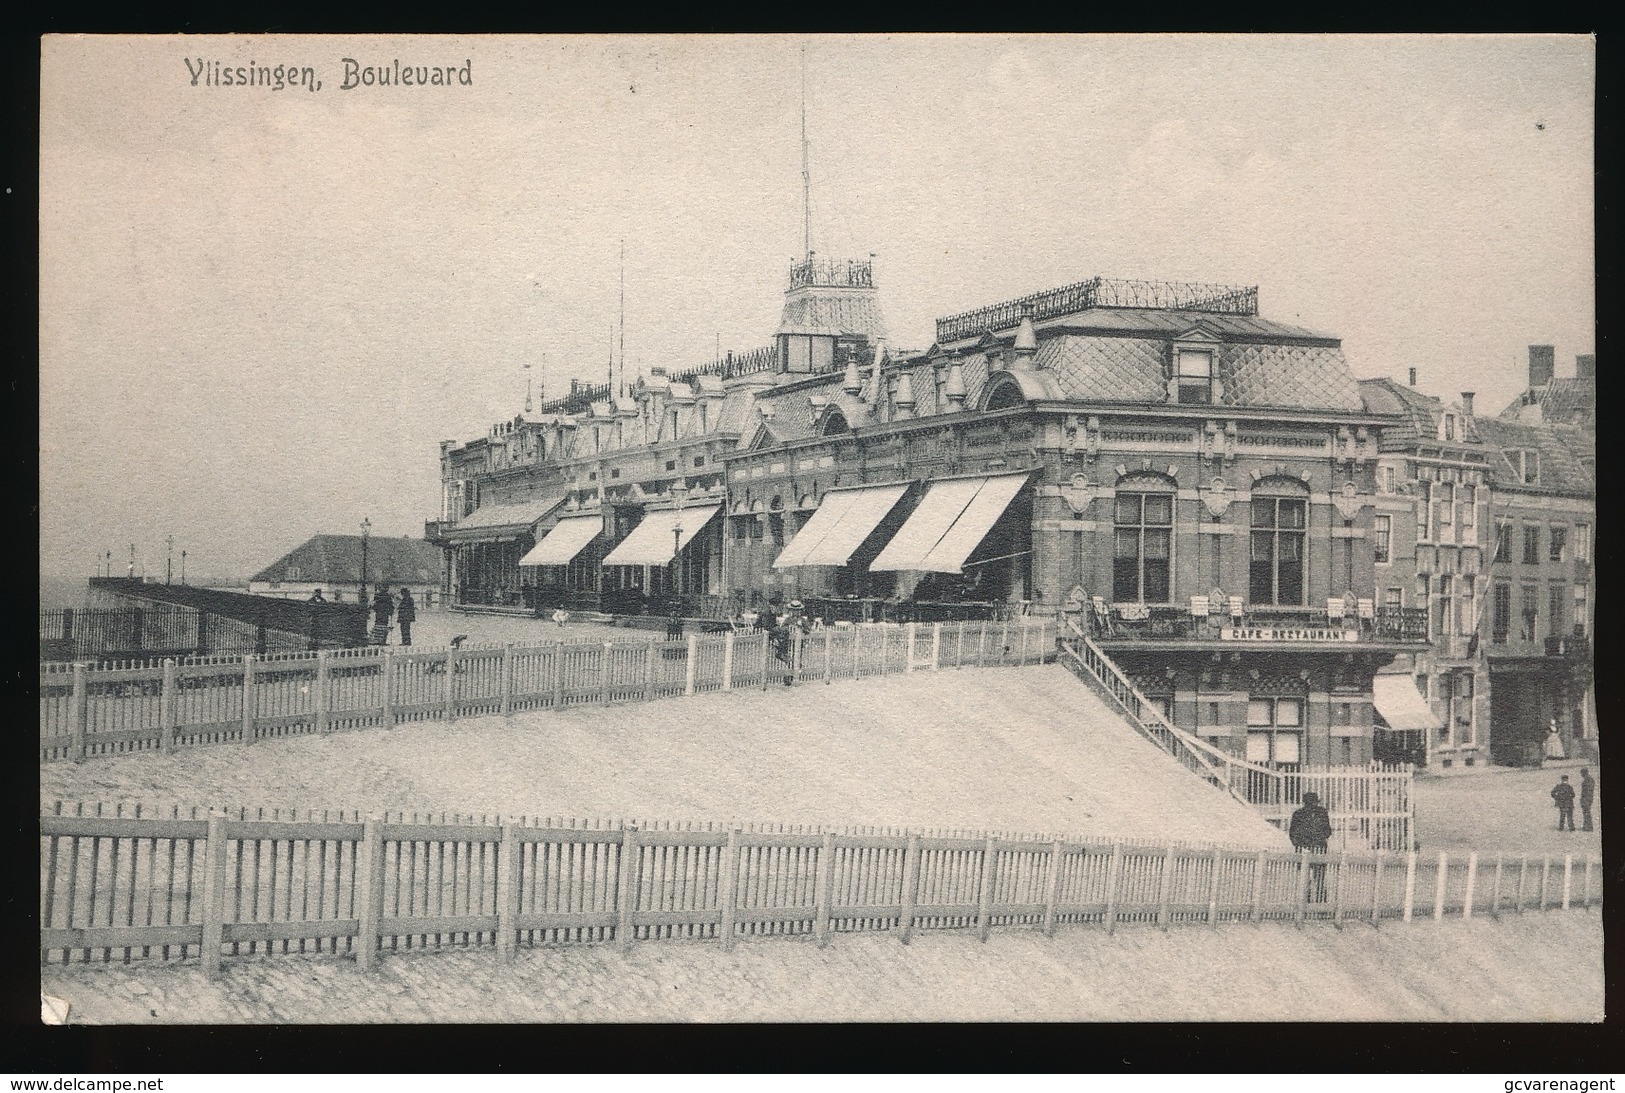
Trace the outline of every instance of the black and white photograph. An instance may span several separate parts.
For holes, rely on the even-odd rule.
[[[1605,1019],[1600,737],[1594,676],[1596,475],[1595,40],[1591,35],[50,35],[39,40],[39,1019],[45,1026],[1299,1022],[1596,1023]]]

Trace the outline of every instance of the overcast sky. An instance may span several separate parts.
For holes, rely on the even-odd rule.
[[[617,322],[620,240],[625,240],[627,370],[690,366],[767,343],[777,322],[786,268],[801,250],[800,47],[807,46],[814,250],[833,257],[876,255],[876,277],[894,346],[928,348],[935,317],[1095,275],[1259,284],[1261,314],[1340,337],[1357,376],[1403,375],[1413,365],[1429,394],[1476,390],[1480,412],[1497,413],[1524,386],[1528,343],[1556,344],[1559,376],[1594,347],[1592,135],[1594,44],[1585,37],[1322,38],[1149,37],[597,38],[47,38],[42,58],[40,371],[42,572],[86,575],[109,548],[121,573],[133,541],[149,575],[163,573],[166,534],[188,552],[188,575],[248,575],[316,532],[417,535],[438,510],[438,440],[469,440],[522,408],[527,373],[555,394],[574,376],[602,380]],[[185,59],[313,67],[322,90],[193,86]],[[345,56],[365,64],[469,66],[472,86],[341,89]]]

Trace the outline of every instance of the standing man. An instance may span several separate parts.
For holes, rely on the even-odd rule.
[[[1558,830],[1563,831],[1566,819],[1567,829],[1571,832],[1575,830],[1573,817],[1575,793],[1570,785],[1568,776],[1564,775],[1559,782],[1551,791],[1551,796],[1559,812],[1558,823]]]
[[[400,591],[399,601],[396,610],[396,617],[400,627],[401,643],[403,647],[411,646],[411,626],[415,618],[415,603],[408,588],[403,586]]]
[[[1317,793],[1304,792],[1302,806],[1294,812],[1290,819],[1288,831],[1290,841],[1297,851],[1323,856],[1327,853],[1332,830],[1327,809],[1321,803]],[[1326,902],[1325,876],[1326,864],[1323,860],[1310,863],[1309,902]]]
[[[372,605],[374,620],[372,644],[380,646],[386,645],[390,621],[394,611],[394,603],[386,587],[380,586],[375,594]]]
[[[1589,832],[1593,831],[1592,809],[1594,800],[1595,788],[1595,781],[1587,768],[1581,768],[1581,786],[1579,796],[1579,802],[1582,818],[1582,830]]]

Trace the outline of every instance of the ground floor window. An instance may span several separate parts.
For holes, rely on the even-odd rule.
[[[1295,697],[1254,697],[1248,699],[1248,725],[1246,757],[1249,762],[1264,763],[1281,769],[1296,770],[1302,764],[1303,699]]]

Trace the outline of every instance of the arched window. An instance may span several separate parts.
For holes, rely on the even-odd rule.
[[[1015,381],[1006,379],[1000,382],[989,392],[984,401],[984,409],[991,411],[1022,405],[1026,400],[1020,387]]]
[[[1252,603],[1270,605],[1302,605],[1305,601],[1305,546],[1307,515],[1307,491],[1301,484],[1285,479],[1263,481],[1254,491],[1251,510],[1251,538],[1249,572],[1249,598]]]
[[[824,419],[821,435],[826,436],[838,435],[847,432],[849,428],[847,420],[842,412],[838,410],[831,410]]]
[[[1171,597],[1171,558],[1174,496],[1172,483],[1149,475],[1124,480],[1116,494],[1114,525],[1113,602],[1168,603]]]

